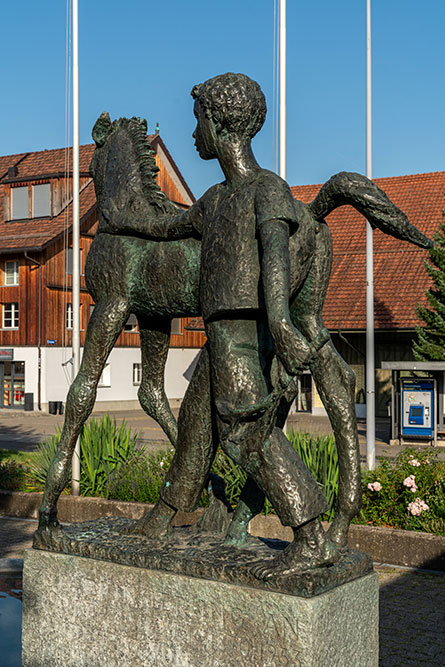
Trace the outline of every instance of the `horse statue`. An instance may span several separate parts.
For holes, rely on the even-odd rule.
[[[179,317],[200,315],[198,293],[200,258],[200,241],[194,237],[162,242],[150,239],[146,229],[148,220],[152,225],[168,216],[177,217],[182,211],[162,193],[156,181],[157,167],[147,139],[147,122],[138,118],[111,120],[106,112],[97,120],[92,133],[96,146],[90,169],[95,185],[99,224],[85,267],[86,285],[96,305],[88,325],[81,367],[67,395],[65,419],[58,450],[48,472],[35,541],[36,546],[44,545],[54,531],[62,530],[57,519],[57,501],[67,482],[71,459],[77,438],[94,405],[98,382],[108,357],[130,314],[135,313],[139,324],[142,365],[142,379],[138,395],[143,410],[158,422],[174,447],[177,439],[177,426],[164,390],[164,371],[169,345],[171,319]],[[339,457],[339,491],[335,517],[330,529],[330,538],[340,546],[345,546],[350,521],[360,508],[361,496],[359,451],[354,404],[355,375],[336,350],[323,323],[322,310],[328,286],[332,260],[331,234],[324,218],[337,207],[350,204],[366,217],[371,225],[390,235],[426,249],[433,243],[410,223],[407,218],[372,181],[358,174],[341,172],[327,181],[311,204],[295,203],[301,210],[301,226],[289,239],[291,268],[290,309],[293,323],[318,351],[309,368],[332,425]],[[245,538],[247,522],[262,506],[261,492],[248,479],[249,503],[242,497],[234,513],[228,532],[229,543],[240,543]],[[212,440],[211,419],[203,419],[196,436],[207,442]],[[283,423],[295,392],[290,391],[278,419]],[[303,279],[298,282],[296,267],[303,268]]]

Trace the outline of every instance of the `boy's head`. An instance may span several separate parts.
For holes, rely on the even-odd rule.
[[[264,95],[258,83],[243,74],[227,73],[215,77],[195,86],[191,92],[192,97],[197,100],[207,117],[223,130],[236,134],[239,138],[252,139],[261,128],[264,122],[266,114],[266,104]]]

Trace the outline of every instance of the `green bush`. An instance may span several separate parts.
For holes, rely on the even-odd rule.
[[[363,507],[355,522],[379,526],[389,526],[397,528],[429,532],[445,535],[445,462],[440,460],[437,453],[430,449],[416,450],[409,447],[391,461],[381,460],[376,470],[364,473],[362,482],[363,492]]]
[[[131,501],[149,503],[155,503],[159,497],[159,492],[163,482],[166,471],[169,467],[173,456],[173,450],[170,449],[148,454],[139,448],[120,467],[110,474],[104,486],[103,494],[106,498],[125,501]]]
[[[45,483],[49,468],[57,450],[61,434],[59,428],[56,428],[56,433],[46,440],[40,443],[36,451],[32,453],[32,460],[26,473],[28,478],[35,483],[43,486]]]
[[[14,461],[9,461],[8,460],[0,462],[0,489],[9,490],[13,491],[20,490],[25,486],[26,478],[26,470],[24,466]]]
[[[88,496],[104,495],[105,484],[108,478],[117,472],[123,463],[127,461],[134,455],[138,434],[132,434],[130,429],[126,427],[125,420],[118,429],[115,419],[111,419],[108,414],[98,420],[92,419],[83,428],[80,439],[80,456],[81,474],[80,485],[81,495]],[[50,465],[56,453],[60,439],[61,432],[57,429],[55,434],[40,444],[33,456],[27,475],[32,481],[44,485]]]
[[[311,434],[291,431],[288,435],[289,439],[297,453],[309,470],[321,488],[325,496],[329,506],[329,510],[324,514],[322,518],[329,521],[333,519],[338,493],[338,456],[334,436],[319,436],[315,437]]]
[[[131,434],[131,429],[128,429],[124,420],[118,429],[115,419],[107,414],[99,420],[92,419],[84,426],[80,440],[80,454],[81,476],[80,481],[81,495],[90,496],[104,495],[107,479],[119,471],[120,467],[134,455],[138,437],[138,433]]]

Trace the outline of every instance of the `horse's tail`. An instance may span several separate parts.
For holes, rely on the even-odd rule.
[[[435,244],[414,226],[409,221],[405,213],[393,204],[384,192],[368,178],[357,173],[340,172],[329,179],[322,187],[313,202],[309,206],[316,219],[321,220],[337,207],[347,204],[351,205],[369,221],[373,228],[377,227],[386,234],[412,243],[423,248],[430,248]]]

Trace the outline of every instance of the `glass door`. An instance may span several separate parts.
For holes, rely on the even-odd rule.
[[[19,362],[5,361],[0,364],[0,407],[7,408],[24,408],[25,379],[25,362]]]

